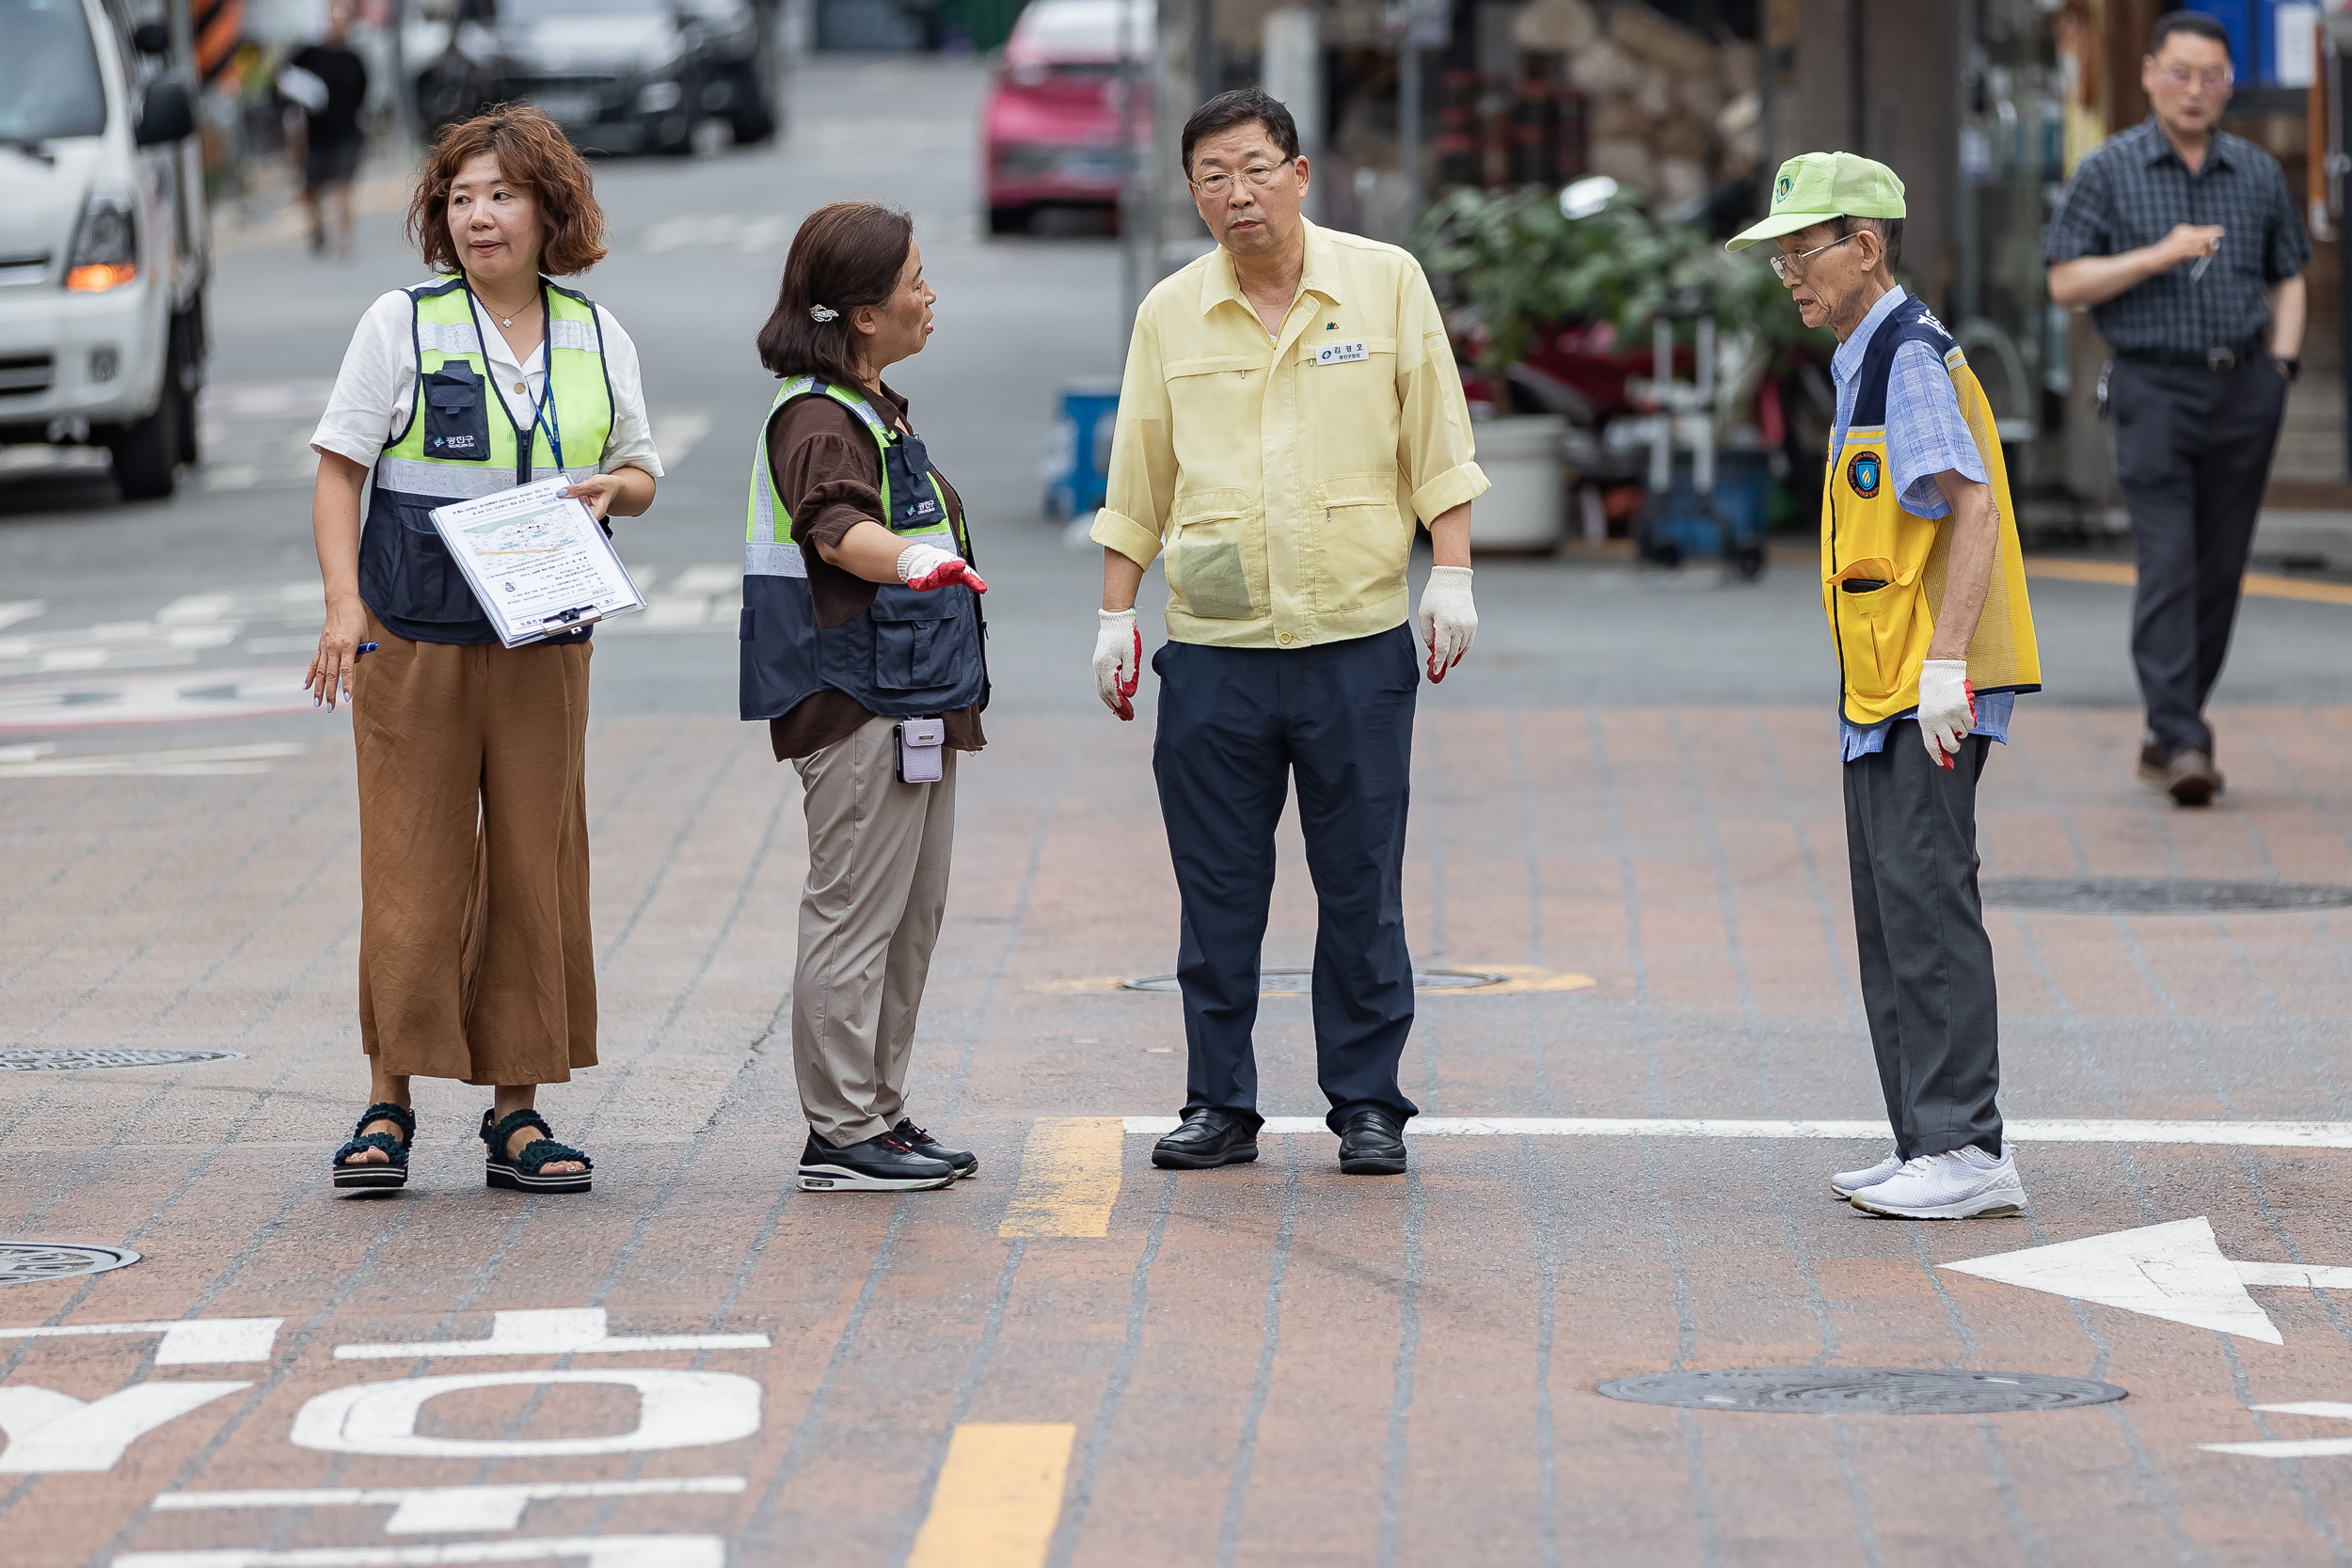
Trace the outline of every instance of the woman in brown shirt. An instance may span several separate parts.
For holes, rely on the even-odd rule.
[[[774,754],[801,775],[810,846],[791,1011],[796,1075],[810,1131],[797,1175],[803,1190],[910,1191],[940,1188],[977,1172],[975,1157],[938,1143],[906,1114],[904,1090],[917,1013],[945,906],[952,845],[957,752],[980,750],[987,683],[977,596],[987,589],[974,568],[960,497],[932,467],[903,398],[881,380],[883,370],[926,345],[934,301],[907,215],[868,203],[838,202],[811,214],[794,240],[774,312],[758,339],[763,361],[783,379],[753,469],[742,635],[742,717],[769,721]]]

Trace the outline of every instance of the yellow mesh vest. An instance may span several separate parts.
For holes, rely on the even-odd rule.
[[[1907,298],[1877,327],[1859,373],[1852,422],[1830,459],[1821,516],[1823,602],[1842,668],[1841,713],[1851,723],[1868,727],[1916,710],[1919,674],[1942,602],[1951,540],[1949,519],[1929,519],[1902,510],[1887,464],[1885,392],[1895,351],[1904,341],[1925,341],[1943,358],[1994,496],[2000,526],[1997,552],[1983,611],[1968,651],[1969,679],[1978,693],[2039,690],[2041,672],[2015,517],[1994,416],[1963,352],[1917,299]],[[1850,593],[1846,584],[1883,584]]]

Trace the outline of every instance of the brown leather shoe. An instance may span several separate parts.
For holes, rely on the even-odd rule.
[[[2205,806],[2222,788],[2222,781],[2205,751],[2186,749],[2174,754],[2167,765],[2164,781],[2166,790],[2180,806]]]
[[[2138,753],[2137,775],[2143,781],[2161,784],[2167,780],[2169,759],[2160,743],[2151,739],[2144,742]]]

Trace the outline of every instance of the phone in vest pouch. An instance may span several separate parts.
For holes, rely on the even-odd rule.
[[[945,735],[944,720],[934,718],[901,721],[894,726],[897,778],[904,784],[925,784],[941,781],[944,776],[943,761]]]

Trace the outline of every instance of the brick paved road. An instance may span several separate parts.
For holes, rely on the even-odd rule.
[[[789,778],[729,721],[630,719],[598,724],[591,770],[606,1064],[548,1098],[600,1162],[590,1199],[484,1192],[469,1133],[479,1092],[421,1085],[421,1179],[399,1199],[332,1197],[321,1157],[363,1092],[349,1008],[355,898],[349,757],[306,719],[274,721],[312,747],[258,777],[11,782],[10,897],[0,909],[0,1000],[13,1045],[226,1047],[241,1061],[0,1079],[0,1233],[131,1245],[145,1261],[89,1280],[5,1287],[0,1325],[281,1318],[264,1360],[158,1367],[151,1335],[20,1340],[0,1392],[34,1386],[82,1400],[197,1380],[235,1386],[135,1438],[109,1468],[6,1478],[0,1528],[26,1568],[231,1546],[288,1555],[175,1563],[463,1561],[469,1543],[661,1537],[597,1562],[667,1564],[682,1535],[731,1543],[740,1561],[1094,1562],[2333,1561],[2352,1523],[2348,1461],[2206,1453],[2198,1444],[2334,1436],[2342,1421],[2248,1408],[2352,1394],[2352,1324],[2324,1291],[2263,1289],[2276,1346],[1950,1273],[1935,1263],[2201,1215],[2233,1259],[2352,1263],[2335,1150],[2047,1144],[2021,1148],[2036,1217],[1939,1228],[1873,1222],[1828,1198],[1821,1172],[1871,1150],[1860,1142],[1518,1135],[1420,1139],[1408,1180],[1340,1179],[1327,1133],[1277,1138],[1259,1166],[1171,1178],[1105,1119],[1172,1112],[1182,1085],[1176,1000],[1059,983],[1168,968],[1174,908],[1148,792],[1144,736],[1073,718],[1008,719],[968,775],[956,894],[916,1062],[918,1113],[981,1151],[977,1182],[898,1200],[785,1193],[799,1126],[778,1022],[803,851]],[[1408,1080],[1431,1116],[1869,1118],[1875,1102],[1855,1002],[1824,718],[1682,709],[1449,713],[1423,721],[1409,893],[1413,943],[1426,963],[1525,965],[1592,975],[1584,990],[1425,997]],[[2013,1118],[2343,1119],[2348,922],[2342,913],[2142,917],[2005,912],[1995,919]],[[2153,810],[2128,777],[2129,718],[2079,711],[1994,763],[1984,816],[1990,870],[2352,880],[2343,770],[2352,712],[2247,709],[2227,718],[2233,805],[2199,816]],[[1667,1368],[1820,1363],[2090,1374],[2132,1390],[2122,1404],[1992,1418],[1697,1415],[1603,1401],[1597,1382]],[[392,1533],[394,1498],[181,1511],[159,1494],[676,1481],[741,1489],[536,1498],[503,1528]],[[618,1335],[767,1335],[758,1347],[337,1359],[338,1346],[487,1338],[495,1312],[590,1307]],[[437,1394],[396,1452],[359,1452],[388,1423],[305,1403],[371,1384],[488,1374],[507,1381]],[[1269,1112],[1315,1113],[1305,999],[1270,997],[1262,1039]],[[538,1373],[716,1373],[678,1447],[629,1451],[666,1395]],[[1269,961],[1304,962],[1312,917],[1290,831]],[[586,1435],[613,1452],[534,1453],[532,1444]],[[756,1428],[717,1441],[731,1390]]]

